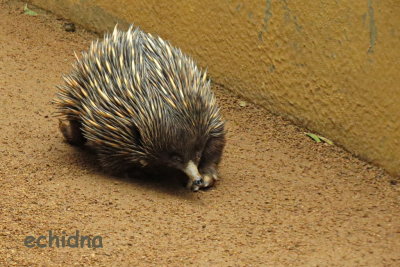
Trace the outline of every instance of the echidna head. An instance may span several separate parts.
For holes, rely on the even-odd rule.
[[[202,153],[203,147],[203,142],[198,140],[186,138],[175,142],[168,148],[159,152],[157,161],[158,160],[160,164],[183,171],[186,175],[195,180],[200,179],[200,175],[198,171],[198,165],[200,161]]]
[[[196,129],[190,128],[182,123],[162,127],[162,129],[168,129],[168,131],[163,131],[162,135],[157,136],[157,139],[151,140],[150,144],[145,145],[149,159],[144,160],[149,164],[159,166],[165,166],[171,168],[180,170],[186,174],[192,181],[200,181],[201,179],[198,169],[204,147],[207,140],[207,134],[201,131],[197,127]]]

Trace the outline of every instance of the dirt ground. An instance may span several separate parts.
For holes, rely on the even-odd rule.
[[[58,124],[51,101],[56,91],[55,86],[61,83],[61,74],[68,72],[74,59],[73,52],[86,49],[95,35],[78,28],[76,33],[66,32],[63,28],[64,21],[50,14],[42,14],[36,17],[20,14],[24,3],[0,0],[0,262],[0,266],[69,266],[73,265],[126,266],[328,266],[400,266],[400,188],[395,177],[391,177],[378,168],[359,160],[339,147],[316,143],[304,135],[304,130],[251,104],[241,105],[239,99],[220,86],[214,87],[227,122],[228,142],[220,169],[222,178],[214,189],[192,194],[175,181],[161,176],[142,178],[122,179],[105,174],[91,154],[65,144],[58,130]],[[54,248],[24,247],[25,236],[47,235],[50,230],[61,236],[64,230],[67,237],[79,230],[82,235],[101,236],[103,248]]]

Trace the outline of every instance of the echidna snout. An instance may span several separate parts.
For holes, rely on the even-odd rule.
[[[60,125],[60,129],[66,140],[73,145],[82,145],[86,142],[95,149],[103,168],[121,173],[133,166],[144,166],[149,167],[163,165],[183,171],[188,177],[188,187],[194,191],[214,184],[218,177],[217,167],[221,159],[225,141],[224,123],[205,71],[201,70],[194,61],[180,50],[159,37],[151,35],[131,26],[127,32],[118,31],[117,27],[111,35],[107,34],[102,41],[93,42],[88,51],[82,53],[81,57],[77,59],[72,72],[64,77],[65,85],[60,86],[56,101],[58,110],[63,119]]]

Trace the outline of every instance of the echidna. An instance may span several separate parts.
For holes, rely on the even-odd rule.
[[[195,191],[202,188],[211,186],[217,178],[217,166],[220,161],[225,143],[224,122],[222,118],[205,71],[198,68],[193,60],[166,41],[131,26],[126,33],[115,28],[111,35],[106,34],[102,41],[93,42],[87,52],[83,52],[81,57],[77,59],[71,74],[64,76],[65,85],[60,86],[56,101],[58,109],[63,118],[60,122],[60,129],[66,141],[73,145],[83,145],[87,141],[95,150],[103,167],[109,170],[123,172],[135,166],[166,166],[181,170],[189,177],[187,187]]]

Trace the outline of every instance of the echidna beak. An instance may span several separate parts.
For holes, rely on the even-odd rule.
[[[186,166],[183,170],[184,173],[189,177],[189,181],[188,182],[187,187],[192,189],[193,191],[197,191],[202,185],[203,184],[203,180],[200,174],[196,165],[193,161],[189,161]]]

